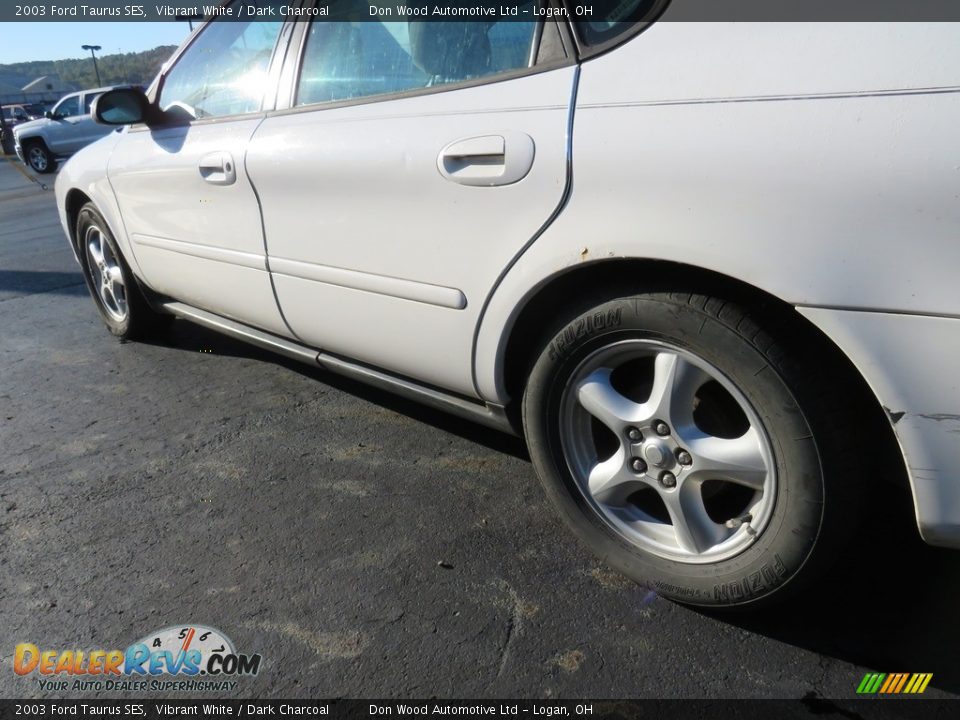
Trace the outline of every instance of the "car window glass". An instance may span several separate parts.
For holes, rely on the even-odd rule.
[[[96,98],[103,94],[101,91],[96,93],[88,93],[85,97],[85,113],[88,114],[91,112],[92,104]]]
[[[595,45],[615,39],[649,14],[657,4],[657,0],[594,0],[591,6],[592,14],[584,19],[575,21],[574,25],[582,40],[589,45]]]
[[[296,99],[297,105],[332,102],[413,90],[487,77],[528,66],[537,23],[533,21],[469,22],[393,22],[363,21],[359,22],[314,22],[309,30]]]
[[[81,114],[80,105],[80,95],[74,95],[63,99],[63,100],[54,107],[54,114],[64,117],[69,117],[76,116]]]
[[[217,117],[260,111],[268,81],[269,64],[282,26],[282,20],[241,22],[236,20],[215,20],[206,26],[165,77],[159,99],[160,108],[185,114],[189,118]],[[269,0],[245,0],[245,5],[256,5],[260,7],[288,5],[288,2],[273,2]],[[281,17],[280,12],[275,10],[275,17]]]

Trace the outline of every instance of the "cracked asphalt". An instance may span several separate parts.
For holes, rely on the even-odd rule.
[[[221,629],[242,652],[263,654],[260,675],[242,680],[232,697],[790,697],[851,698],[865,671],[935,673],[928,697],[954,697],[960,690],[960,629],[954,618],[960,582],[957,553],[925,547],[897,513],[879,520],[884,532],[866,557],[791,604],[759,614],[710,615],[673,604],[615,574],[576,543],[548,508],[520,441],[240,344],[182,321],[153,343],[118,343],[103,329],[57,222],[53,194],[30,183],[7,161],[0,159],[0,696],[43,697],[35,677],[18,678],[11,670],[14,644],[28,641],[50,649],[119,649],[161,627],[197,622]]]

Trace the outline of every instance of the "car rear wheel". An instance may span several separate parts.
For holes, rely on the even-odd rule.
[[[158,313],[151,308],[144,297],[136,279],[123,257],[117,243],[103,217],[92,203],[87,203],[79,212],[76,227],[76,237],[85,281],[104,322],[111,333],[124,340],[147,336],[163,328],[172,319],[170,315]]]
[[[35,141],[28,144],[24,149],[24,154],[28,165],[36,172],[42,174],[47,174],[55,172],[56,168],[56,159],[46,146],[42,141]]]
[[[691,294],[653,293],[598,302],[574,316],[545,344],[529,376],[523,401],[523,421],[533,462],[549,496],[569,526],[599,556],[631,578],[672,599],[700,606],[732,606],[763,603],[804,585],[820,573],[856,520],[852,499],[857,476],[839,443],[845,418],[823,380],[814,380],[793,351],[775,340],[773,328],[735,303]]]

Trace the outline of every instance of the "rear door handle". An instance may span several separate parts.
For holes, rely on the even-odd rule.
[[[510,131],[499,134],[474,137],[451,142],[441,150],[437,162],[439,172],[447,180],[469,186],[496,186],[513,184],[524,178],[532,167],[534,156],[534,143],[531,137],[523,133]]]
[[[217,185],[232,185],[236,180],[236,166],[230,153],[225,151],[218,151],[206,155],[200,160],[199,167],[200,175],[206,182]]]

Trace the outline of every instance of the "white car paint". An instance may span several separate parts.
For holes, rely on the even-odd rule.
[[[566,179],[566,130],[575,69],[569,67],[472,89],[331,109],[307,109],[266,119],[254,135],[246,162],[262,201],[270,258],[278,298],[293,332],[308,344],[382,367],[385,348],[390,347],[390,370],[467,395],[476,395],[472,375],[472,339],[484,301],[500,273],[561,202]],[[443,149],[454,141],[473,136],[507,137],[506,162],[522,161],[512,153],[525,135],[536,145],[536,159],[524,180],[494,187],[466,186],[443,176],[436,165]]]
[[[112,155],[107,168],[111,183],[124,209],[124,221],[131,247],[141,269],[143,280],[155,291],[274,333],[285,334],[287,330],[275,302],[266,264],[266,251],[257,198],[243,163],[251,138],[262,119],[254,117],[216,124],[129,131],[122,143],[122,151]],[[209,155],[216,155],[219,162],[230,167],[237,180],[231,185],[208,184],[198,169]]]
[[[67,233],[67,192],[79,188],[101,207],[137,275],[153,290],[315,348],[492,405],[507,405],[504,358],[515,320],[540,287],[585,265],[633,257],[693,266],[736,279],[795,306],[852,360],[889,413],[909,470],[921,533],[931,543],[960,547],[960,444],[955,442],[960,403],[955,369],[960,363],[960,292],[955,273],[960,264],[960,176],[955,129],[960,126],[960,28],[954,24],[660,23],[615,50],[574,67],[430,95],[318,110],[252,115],[221,136],[197,123],[182,140],[189,153],[150,148],[151,132],[126,132],[81,151],[62,171],[56,188]],[[528,176],[504,187],[471,187],[449,182],[436,166],[441,149],[465,138],[513,134],[533,137],[536,155]],[[198,181],[195,164],[204,153],[228,151],[238,163],[240,187],[221,188]],[[118,213],[119,204],[139,198],[137,211]],[[108,156],[113,188],[103,179]]]
[[[528,298],[545,282],[585,262],[626,257],[682,262],[742,280],[796,306],[851,358],[886,408],[906,416],[894,426],[910,472],[921,534],[930,543],[960,547],[960,444],[956,440],[960,393],[954,368],[960,366],[960,283],[956,281],[960,258],[960,173],[955,128],[960,126],[960,28],[957,24],[705,23],[658,23],[622,48],[583,64],[575,117],[572,194],[565,210],[514,266],[495,293],[477,336],[476,375],[481,397],[508,403],[503,361],[512,325]],[[899,362],[907,353],[915,362]]]

